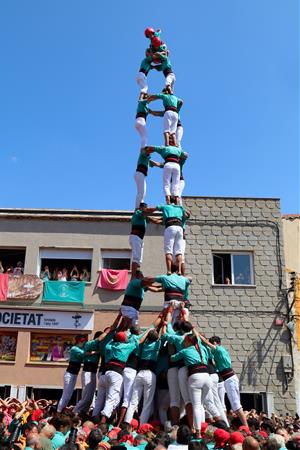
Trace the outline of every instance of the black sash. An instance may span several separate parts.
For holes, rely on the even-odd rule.
[[[184,301],[184,297],[183,293],[180,289],[172,288],[166,288],[164,294],[164,298],[165,302],[168,302],[173,300]]]
[[[139,112],[136,114],[136,118],[142,117],[143,118],[146,120],[148,113],[144,112]]]
[[[136,352],[132,352],[129,357],[126,363],[126,367],[128,367],[137,370],[138,366],[139,360],[138,356],[134,353]]]
[[[200,364],[195,364],[187,367],[188,369],[188,376],[190,376],[197,373],[208,373],[208,367],[206,365]]]
[[[172,70],[173,69],[168,68],[164,70],[163,73],[165,77],[171,73],[173,73]]]
[[[137,167],[136,171],[139,172],[143,173],[146,177],[148,172],[148,167],[142,164],[138,164]]]
[[[221,371],[220,372],[221,377],[223,381],[227,380],[229,378],[235,375],[235,373],[233,369],[231,368],[227,368],[229,369],[225,369]]]
[[[174,217],[170,217],[165,220],[165,228],[167,228],[174,225],[179,226],[183,227],[182,226],[182,220],[179,218]]]
[[[158,361],[150,360],[144,360],[140,359],[139,362],[138,370],[140,371],[143,370],[149,370],[155,373],[157,362]]]
[[[139,311],[143,299],[141,298],[125,294],[124,299],[122,303],[122,306],[129,306]]]
[[[166,156],[165,161],[165,163],[169,162],[173,162],[179,164],[180,162],[180,161],[179,157],[178,157],[174,155],[168,155],[170,156]]]
[[[121,361],[115,360],[111,360],[106,364],[105,369],[105,371],[114,371],[120,374],[122,374],[125,367],[125,363]]]
[[[135,235],[143,239],[145,235],[146,229],[144,225],[132,225],[131,234],[134,235]]]
[[[83,363],[83,371],[88,372],[96,373],[97,371],[98,366],[98,362],[88,362],[88,361]]]
[[[69,361],[68,367],[67,367],[66,371],[72,374],[78,375],[77,374],[79,373],[81,365],[81,362],[73,361]]]
[[[177,113],[178,113],[178,111],[176,107],[172,106],[166,106],[165,109],[165,111],[173,111]]]

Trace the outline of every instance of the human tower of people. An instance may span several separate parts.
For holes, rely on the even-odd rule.
[[[131,278],[126,290],[119,314],[113,324],[102,332],[97,332],[92,340],[88,341],[83,335],[76,338],[76,345],[71,348],[69,365],[64,376],[64,391],[57,410],[61,413],[71,399],[82,363],[82,397],[73,410],[79,415],[88,412],[93,402],[93,417],[101,416],[101,422],[113,421],[130,423],[136,414],[141,426],[156,414],[162,424],[169,420],[172,425],[179,424],[180,418],[185,414],[189,425],[199,438],[205,417],[227,421],[224,399],[226,391],[232,409],[247,427],[247,422],[240,402],[239,381],[232,368],[230,356],[217,335],[207,339],[189,322],[188,301],[188,289],[192,278],[185,276],[184,252],[185,248],[184,229],[190,214],[182,205],[181,197],[184,185],[182,167],[188,156],[181,148],[183,129],[178,114],[183,103],[174,93],[175,76],[170,62],[168,47],[161,41],[161,31],[147,28],[144,35],[151,41],[138,73],[137,80],[140,89],[135,126],[141,138],[141,143],[135,176],[137,190],[135,208],[129,240],[132,249]],[[143,241],[149,221],[164,224],[164,250],[166,261],[166,274],[146,278],[141,271],[143,252]],[[165,292],[163,309],[151,326],[142,332],[138,324],[140,308],[147,290],[154,292]],[[163,187],[166,203],[155,207],[149,207],[145,202],[148,167],[163,167]],[[147,140],[146,118],[150,114],[164,117],[164,146],[149,146]],[[150,70],[162,71],[165,77],[165,85],[161,94],[152,95],[148,93],[147,77]],[[149,110],[148,103],[161,98],[165,112]],[[150,155],[155,152],[162,156],[163,163],[150,160]],[[152,215],[154,211],[162,212],[160,218]],[[96,388],[98,394],[94,400]]]

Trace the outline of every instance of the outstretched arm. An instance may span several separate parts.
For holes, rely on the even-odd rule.
[[[158,99],[157,95],[149,95],[147,99],[147,103],[149,103]]]
[[[213,344],[209,342],[209,340],[204,337],[204,336],[199,333],[198,332],[198,336],[204,344],[205,344],[210,348],[213,350],[216,350],[216,345]],[[194,332],[194,329],[193,330]]]
[[[146,146],[140,151],[147,153],[145,154],[150,154],[154,152],[154,147],[152,146]]]

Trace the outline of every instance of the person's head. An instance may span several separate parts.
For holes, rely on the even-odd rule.
[[[38,427],[35,423],[31,422],[27,423],[26,423],[23,429],[23,433],[26,438],[29,434],[32,435],[38,435]]]
[[[275,431],[274,424],[272,420],[267,418],[265,418],[261,424],[261,426],[260,424],[261,430],[265,431],[268,435],[273,434]]]
[[[26,439],[26,446],[33,449],[41,449],[41,445],[39,437],[37,434],[29,433]]]
[[[247,418],[248,426],[251,432],[258,431],[259,429],[259,422],[256,418],[252,417]]]
[[[91,431],[87,439],[87,443],[90,449],[96,449],[98,445],[102,440],[103,436],[101,430],[99,429],[95,429]]]
[[[174,332],[175,331],[181,331],[181,322],[180,320],[176,320],[173,325]]]
[[[231,446],[232,447],[237,444],[242,444],[245,438],[243,434],[241,432],[237,431],[233,432],[232,432],[229,439],[229,443]]]
[[[284,428],[277,428],[276,430],[276,434],[281,435],[284,439],[286,443],[290,438],[290,435],[286,429]]]
[[[176,204],[176,197],[175,196],[171,196],[170,199],[170,203],[172,204]]]
[[[114,337],[114,341],[120,343],[126,343],[128,339],[128,337],[126,333],[127,332],[121,331],[120,331],[116,333]]]
[[[285,447],[285,440],[283,436],[277,434],[273,434],[272,437],[269,437],[266,443],[266,450],[278,450],[282,447]]]
[[[135,278],[140,279],[142,279],[144,276],[141,270],[137,269],[136,272]]]
[[[93,339],[94,339],[94,340],[100,337],[103,333],[102,331],[99,331],[95,332]]]
[[[221,345],[221,341],[220,337],[216,336],[212,336],[209,340],[210,343],[214,345]]]
[[[180,331],[184,334],[188,333],[192,331],[193,327],[191,323],[187,321],[181,321],[180,326]]]
[[[150,330],[147,336],[148,341],[153,342],[157,341],[159,337],[158,333],[157,331],[153,329],[154,330]]]
[[[197,337],[194,335],[186,335],[184,338],[183,342],[183,346],[186,348],[197,344]]]
[[[139,326],[135,325],[133,326],[131,326],[130,329],[130,333],[134,335],[138,335],[141,334],[141,330]]]
[[[63,416],[58,416],[51,419],[51,425],[53,425],[56,429],[56,431],[58,431],[62,433],[62,434],[66,434],[69,430],[71,427],[71,422],[69,417]]]
[[[177,431],[177,439],[176,437],[177,444],[186,445],[188,445],[191,440],[192,436],[192,434],[190,428],[186,425],[180,425]]]
[[[22,268],[23,266],[23,264],[20,260],[17,264],[18,269],[19,268]]]
[[[42,429],[40,432],[40,434],[51,440],[55,434],[56,430],[55,427],[49,424],[46,424]]]
[[[227,431],[223,429],[219,428],[217,428],[214,433],[215,448],[224,447],[227,443],[230,437],[230,433]]]
[[[148,205],[147,203],[143,202],[142,201],[139,205],[139,209],[143,211],[147,209]]]
[[[87,337],[83,335],[77,335],[75,338],[75,344],[79,346],[79,347],[83,347],[84,345],[87,341]]]

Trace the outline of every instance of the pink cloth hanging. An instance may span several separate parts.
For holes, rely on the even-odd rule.
[[[9,277],[7,273],[5,274],[0,273],[0,301],[3,301],[7,299]]]
[[[102,289],[113,290],[125,290],[128,284],[128,270],[120,270],[106,269],[102,269],[98,279],[97,287]]]

